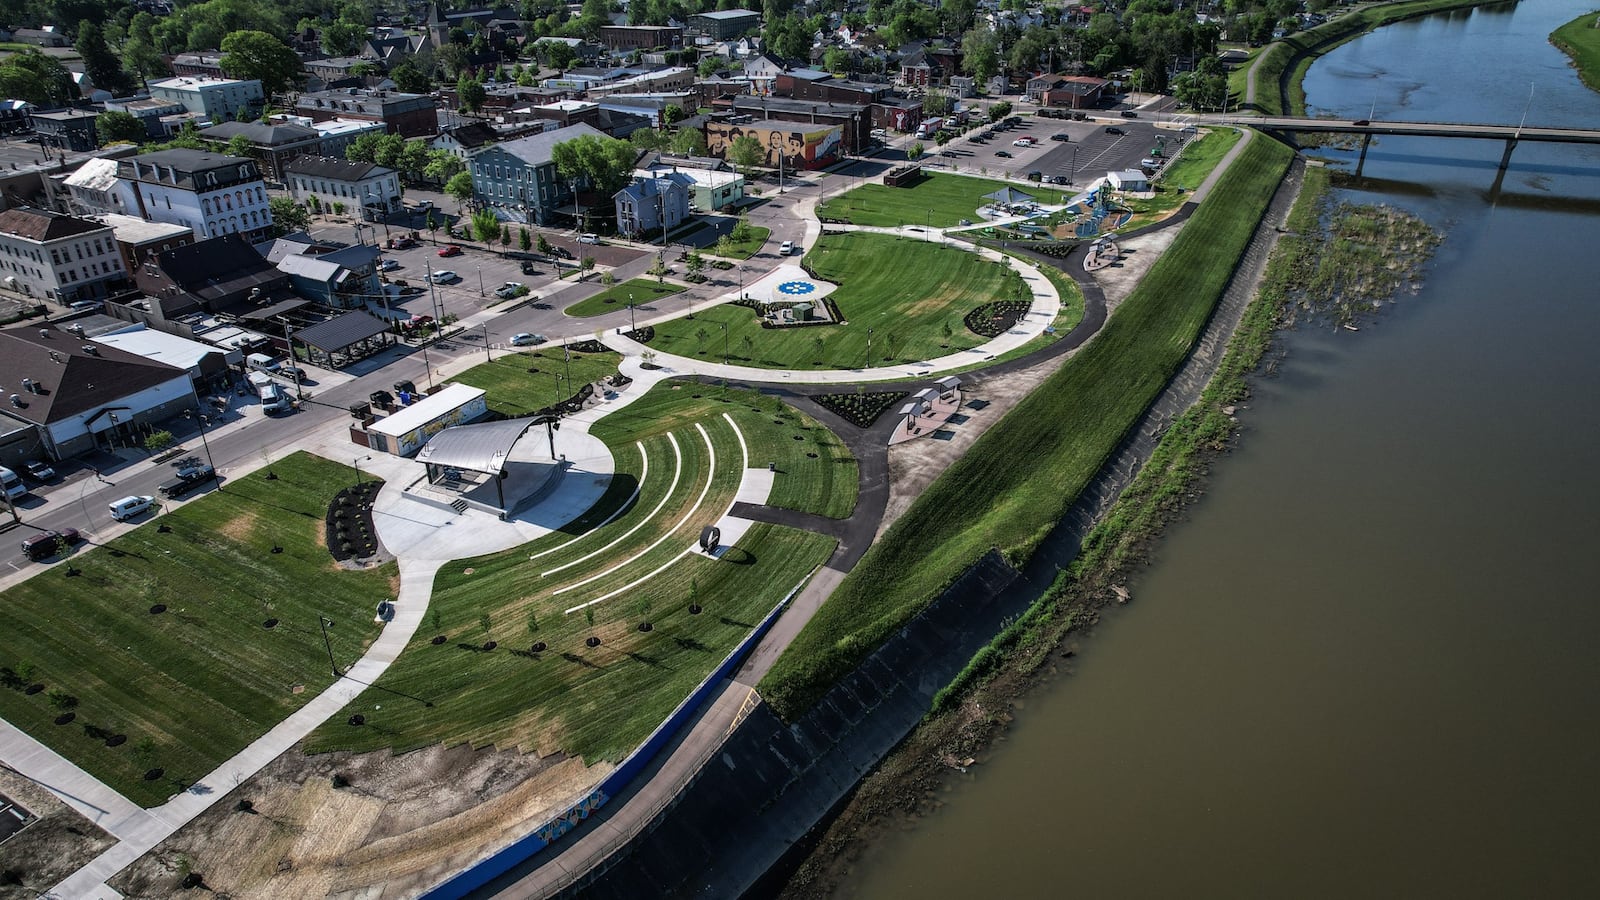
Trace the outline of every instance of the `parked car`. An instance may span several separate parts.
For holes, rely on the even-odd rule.
[[[180,497],[203,484],[217,479],[213,467],[195,460],[179,468],[174,478],[160,485],[158,491],[164,497],[171,499]]]
[[[791,241],[785,241],[780,245],[779,252],[779,256],[788,256],[793,254],[794,250],[794,243]]]
[[[1070,134],[1063,132],[1056,133],[1051,136],[1051,141],[1062,142],[1070,142]]]
[[[117,521],[125,521],[146,512],[154,506],[155,502],[154,497],[147,495],[130,495],[114,501],[107,505],[112,518]]]
[[[42,460],[32,460],[25,463],[25,468],[29,475],[39,481],[43,482],[55,478],[56,474],[55,470],[49,464]]]
[[[1030,181],[1041,182],[1043,177],[1042,172],[1036,170],[1027,172],[1026,179]]]
[[[1020,147],[1030,147],[1034,145],[1035,141],[1029,137],[1023,137],[1013,141],[1013,146]]]
[[[574,258],[572,252],[561,246],[551,246],[551,254],[557,257],[570,260]]]
[[[1124,129],[1116,126],[1107,126],[1103,129],[1105,134],[1114,135],[1125,135],[1126,133]]]
[[[511,337],[510,342],[512,346],[530,346],[543,343],[548,339],[543,335],[523,332],[515,334]]]
[[[583,233],[578,239],[578,243],[596,245],[599,243],[599,238],[597,234],[593,233]]]
[[[1012,154],[1009,152],[1004,150],[996,151],[995,156],[1001,158],[1011,158]]]
[[[398,261],[391,258],[385,258],[378,264],[378,270],[386,272],[396,270],[402,266]]]
[[[419,242],[406,235],[400,235],[402,236],[392,237],[387,242],[390,249],[395,249],[400,250],[407,249],[417,246]]]
[[[47,559],[83,540],[80,534],[75,528],[66,528],[59,532],[51,530],[33,534],[21,542],[21,549],[26,558],[33,561]]]
[[[495,296],[506,299],[516,296],[524,288],[521,282],[508,281],[494,291]]]
[[[432,273],[431,279],[436,284],[446,284],[455,282],[460,280],[460,276],[452,270],[440,270]]]
[[[1048,181],[1053,184],[1062,185],[1070,184],[1070,181],[1067,176],[1059,175],[1054,175],[1049,177]]]
[[[278,374],[283,377],[298,381],[304,381],[307,377],[306,371],[302,368],[292,364],[286,364],[279,367]]]
[[[538,270],[532,261],[523,261],[521,264],[521,272],[525,275],[533,275],[538,274]]]
[[[460,246],[451,244],[440,248],[437,253],[438,256],[447,258],[461,255],[463,251]]]

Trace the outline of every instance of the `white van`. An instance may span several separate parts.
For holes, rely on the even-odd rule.
[[[276,372],[280,364],[270,355],[259,353],[251,353],[246,358],[246,366],[250,369],[265,372]]]
[[[17,473],[6,467],[0,465],[0,487],[8,498],[14,501],[28,493],[28,488]]]
[[[108,505],[111,517],[117,521],[123,521],[139,515],[150,509],[154,504],[154,497],[146,495],[130,495],[114,501]]]

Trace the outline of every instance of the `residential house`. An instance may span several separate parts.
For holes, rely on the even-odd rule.
[[[259,162],[265,177],[278,182],[284,182],[284,167],[302,155],[315,155],[321,152],[322,137],[317,130],[297,124],[229,121],[199,130],[200,136],[221,151],[225,151],[235,137],[242,136],[250,145],[249,156]]]
[[[664,229],[668,233],[681,226],[690,214],[690,196],[694,181],[687,176],[673,171],[655,171],[635,172],[632,182],[620,190],[613,196],[618,232],[636,238],[651,233],[659,233]]]
[[[67,176],[62,183],[67,190],[70,198],[66,206],[68,212],[81,216],[137,213],[137,208],[133,194],[118,178],[119,162],[115,159],[97,157],[85,160],[76,171]]]
[[[320,122],[338,118],[382,122],[388,133],[412,137],[437,134],[438,130],[437,102],[432,96],[394,91],[347,88],[337,90],[302,93],[296,100],[296,109],[299,114]]]
[[[199,240],[236,232],[251,241],[264,239],[273,222],[258,164],[254,160],[187,149],[170,149],[139,155],[119,161],[118,177],[132,192],[132,206],[114,211],[135,214],[147,220],[190,226]]]
[[[261,83],[258,79],[241,80],[195,76],[182,76],[149,83],[151,98],[179,103],[188,111],[215,122],[258,116],[265,101]]]
[[[714,159],[700,160],[659,155],[650,164],[635,171],[635,179],[655,177],[668,167],[674,176],[687,181],[690,210],[702,212],[714,212],[729,207],[737,207],[745,197],[745,180],[742,175],[725,169],[723,161]]]
[[[265,249],[265,258],[289,276],[292,285],[301,296],[333,309],[345,310],[363,308],[369,300],[377,300],[383,296],[377,265],[382,253],[377,246],[366,244],[348,245],[312,239],[303,233],[295,233],[256,247],[258,251]]]
[[[111,346],[90,342],[56,329],[27,327],[0,331],[0,381],[10,389],[3,408],[7,416],[30,423],[36,430],[40,454],[58,461],[102,447],[136,445],[149,427],[197,405],[189,375],[184,369],[150,360]]]
[[[0,210],[0,285],[28,296],[67,305],[77,301],[102,299],[110,293],[109,286],[126,281],[126,274],[111,228],[97,222],[26,206]]]
[[[167,130],[161,120],[165,117],[184,114],[186,110],[182,104],[174,101],[152,98],[136,98],[121,101],[113,100],[105,104],[107,111],[122,111],[139,119],[146,129],[146,135],[151,138],[161,138],[167,134]]]
[[[380,221],[401,208],[401,193],[398,174],[395,170],[372,163],[303,155],[287,165],[285,172],[285,181],[295,199],[302,202],[315,195],[325,205],[343,203],[354,209],[359,208],[366,221]]]
[[[468,162],[477,199],[503,219],[531,224],[549,224],[561,206],[572,201],[574,184],[560,176],[551,157],[555,144],[585,136],[603,136],[603,132],[581,123],[487,147]]]

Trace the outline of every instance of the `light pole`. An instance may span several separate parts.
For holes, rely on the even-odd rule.
[[[744,299],[743,268],[742,263],[737,265],[738,276],[739,280],[739,289],[740,299]]]
[[[434,387],[433,373],[428,355],[428,349],[425,343],[421,347],[429,383],[429,391],[432,392]]]
[[[552,405],[552,410],[557,409],[562,401],[562,387],[563,375],[559,373],[553,373],[555,391],[554,392],[555,399]]]
[[[355,470],[355,481],[357,488],[362,484],[361,477],[360,463],[365,460],[371,460],[370,454],[353,457],[353,462]]]
[[[487,361],[492,362],[492,355],[490,347],[490,343],[489,334],[487,328],[487,323],[482,323],[480,327],[483,333],[486,356]]]
[[[208,465],[215,471],[214,462],[210,452],[205,427],[210,419],[204,414],[191,409],[185,411],[185,417],[193,419],[198,422],[200,434]],[[221,490],[220,483],[217,490]]]
[[[339,669],[334,659],[331,648],[331,641],[328,634],[328,629],[334,625],[333,621],[323,615],[319,615],[319,622],[323,635],[333,677],[336,679],[343,677],[343,673]]]
[[[873,330],[870,326],[867,330],[867,338],[866,359],[864,367],[870,367],[871,355],[871,349],[873,333]]]
[[[478,279],[480,283],[480,299],[486,296],[482,274],[481,265],[475,267],[477,271]]]
[[[442,313],[437,294],[437,284],[434,280],[430,262],[425,261],[426,278],[429,284],[430,296],[435,313],[435,336],[438,337],[442,329]]]
[[[631,292],[629,295],[628,308],[630,319],[630,338],[637,332],[635,320],[634,306],[634,296]]]
[[[292,324],[286,317],[284,321],[286,346],[290,364],[294,372],[293,378],[296,389],[296,400],[304,400],[299,372],[299,368],[296,363],[296,358],[293,350],[292,335]]]

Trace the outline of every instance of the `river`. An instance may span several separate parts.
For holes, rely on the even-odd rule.
[[[1080,641],[1072,673],[1030,695],[1005,740],[948,791],[938,813],[876,841],[838,895],[851,898],[1108,897],[1598,897],[1600,677],[1594,644],[1600,633],[1600,466],[1594,465],[1600,440],[1600,148],[1522,145],[1495,191],[1498,143],[1384,138],[1367,154],[1364,184],[1340,192],[1343,199],[1405,206],[1447,233],[1422,286],[1353,333],[1312,327],[1283,336],[1275,374],[1257,379],[1239,448],[1216,465],[1204,498],[1163,539],[1147,572],[1131,585],[1135,599]],[[1315,109],[1360,118],[1600,126],[1600,96],[1583,88],[1546,35],[1595,3],[1565,0],[1450,14],[1389,26],[1337,49],[1313,66],[1305,87]]]

